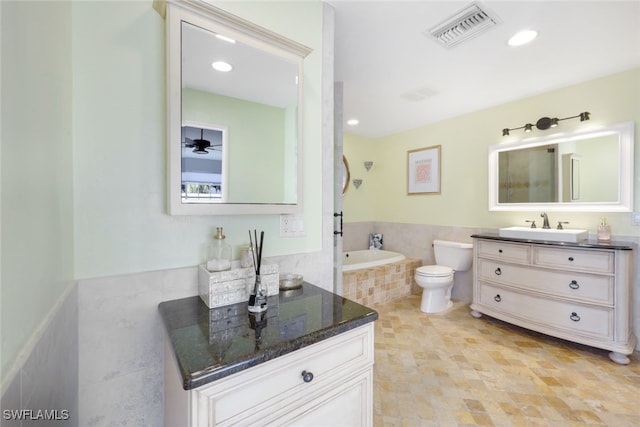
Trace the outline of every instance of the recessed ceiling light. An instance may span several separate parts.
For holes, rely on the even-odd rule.
[[[524,30],[517,33],[508,40],[508,46],[520,46],[528,43],[534,40],[538,36],[538,32],[534,30]]]
[[[349,119],[347,122],[348,125],[353,126],[357,125],[359,124],[359,120],[355,119]]]
[[[212,67],[216,70],[222,72],[227,72],[231,71],[233,67],[228,63],[223,61],[217,61],[212,63]]]

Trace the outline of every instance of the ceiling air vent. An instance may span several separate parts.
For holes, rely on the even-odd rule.
[[[471,4],[448,19],[425,32],[424,34],[433,38],[440,44],[446,47],[452,47],[466,40],[476,36],[482,32],[498,24],[499,20],[495,16],[491,16],[486,10],[482,8],[476,3]]]

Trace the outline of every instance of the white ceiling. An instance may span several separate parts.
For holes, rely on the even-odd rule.
[[[297,83],[298,65],[281,57],[241,42],[230,43],[216,38],[216,32],[183,22],[182,27],[182,86],[263,104],[285,108],[297,105]],[[233,71],[228,73],[215,72],[210,65],[215,61],[225,61],[233,66]],[[228,35],[222,32],[223,36]]]
[[[500,19],[500,24],[452,48],[443,47],[422,33],[469,5],[471,1],[354,1],[332,0],[336,18],[335,49],[335,80],[344,83],[344,119],[357,118],[361,122],[355,128],[344,124],[346,132],[369,137],[380,137],[595,78],[634,68],[640,66],[640,1],[484,1],[476,2]],[[516,48],[506,46],[507,39],[521,29],[536,29],[540,36],[531,44]],[[409,100],[406,95],[421,91],[429,96],[421,100]],[[552,115],[575,115],[576,111],[544,111]]]

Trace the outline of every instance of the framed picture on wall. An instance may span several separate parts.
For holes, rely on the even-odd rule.
[[[441,190],[440,180],[441,174],[441,163],[440,159],[441,145],[428,147],[407,151],[407,195],[426,194],[440,194]]]

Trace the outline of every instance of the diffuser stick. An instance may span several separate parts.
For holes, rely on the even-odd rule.
[[[251,232],[249,229],[248,234],[249,232],[250,244],[251,252],[254,269],[254,270],[258,275],[258,265],[256,261],[256,253],[257,251],[255,250],[252,238]]]
[[[260,273],[262,254],[262,250],[264,238],[264,231],[261,231],[260,237],[260,241],[258,242],[257,232],[254,228],[253,235],[249,229],[250,243],[251,245],[255,270],[255,280],[253,290],[249,298],[248,307],[249,312],[254,313],[260,313],[267,310],[267,291],[265,287],[263,287],[261,280]]]
[[[258,261],[258,271],[260,270],[262,255],[263,244],[264,236],[264,231],[261,231],[260,239],[260,243]]]

